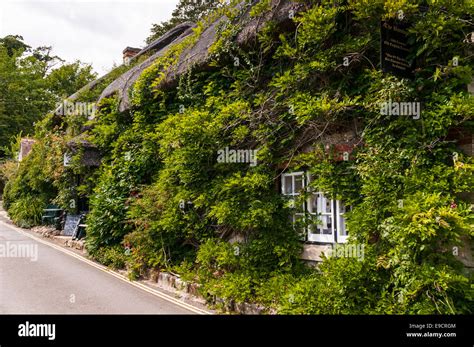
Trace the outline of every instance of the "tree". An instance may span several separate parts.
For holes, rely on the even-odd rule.
[[[12,57],[14,53],[19,52],[24,53],[22,52],[28,51],[31,47],[27,45],[23,42],[23,37],[19,35],[8,35],[3,38],[0,39],[0,45],[6,48],[8,56]]]
[[[40,119],[40,117],[48,112],[54,106],[55,100],[54,96],[47,90],[44,75],[45,63],[38,60],[31,56],[24,56],[22,50],[16,51],[10,51],[13,53],[10,57],[8,49],[0,45],[0,148],[8,145],[12,137],[22,131],[26,136],[31,133],[33,129],[33,123]],[[0,157],[4,155],[3,149],[0,153]]]
[[[11,35],[0,39],[0,159],[6,155],[4,147],[8,146],[13,136],[22,133],[26,136],[32,134],[35,123],[52,110],[60,99],[71,94],[92,80],[96,78],[90,65],[84,65],[79,62],[63,65],[58,68],[50,70],[57,64],[63,61],[60,57],[51,55],[51,47],[40,47],[33,49],[22,41],[22,37],[17,35]]]
[[[92,80],[98,76],[93,71],[93,69],[91,65],[81,63],[80,61],[76,61],[76,62],[64,65],[52,71],[46,78],[49,91],[58,96],[64,98],[73,94]]]
[[[159,38],[168,31],[175,27],[175,26],[185,22],[196,22],[208,14],[213,10],[221,5],[224,2],[220,0],[180,0],[172,15],[171,19],[152,26],[151,31],[151,35],[145,40],[148,44]]]
[[[55,56],[51,55],[52,50],[52,46],[41,46],[36,48],[32,51],[32,56],[39,61],[44,62],[45,64],[43,72],[45,76],[48,73],[57,65],[66,62],[58,56]]]

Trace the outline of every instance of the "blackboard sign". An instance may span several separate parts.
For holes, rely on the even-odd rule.
[[[81,220],[81,215],[67,215],[62,235],[67,236],[73,236],[75,233]]]
[[[397,76],[405,78],[413,78],[414,62],[409,60],[409,57],[412,53],[412,46],[408,41],[408,33],[407,31],[410,26],[410,22],[405,22],[393,20],[381,21],[381,62],[383,71],[392,73]]]

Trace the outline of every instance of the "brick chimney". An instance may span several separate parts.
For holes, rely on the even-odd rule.
[[[129,65],[131,58],[138,54],[141,50],[142,49],[130,47],[126,47],[123,51],[123,62],[125,65]]]

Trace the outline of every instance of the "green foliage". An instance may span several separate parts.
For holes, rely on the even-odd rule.
[[[98,109],[96,117],[97,121],[94,122],[94,127],[90,133],[90,140],[101,149],[104,155],[109,155],[113,147],[113,144],[117,139],[120,133],[124,131],[130,122],[126,115],[120,115],[118,111],[117,99],[113,97],[103,99],[98,106]]]
[[[308,2],[306,10],[294,16],[294,26],[280,27],[271,22],[244,49],[235,42],[241,28],[240,16],[249,9],[252,18],[263,16],[274,4],[266,1],[236,11],[232,7],[220,9],[214,16],[225,13],[231,21],[218,27],[219,39],[208,48],[211,60],[207,69],[190,68],[173,84],[167,83],[184,51],[196,42],[209,23],[203,20],[189,37],[169,49],[140,75],[131,92],[131,112],[119,113],[115,96],[102,101],[97,117],[88,123],[91,129],[83,135],[97,145],[103,155],[103,164],[83,190],[93,192],[88,220],[87,249],[100,261],[129,269],[131,279],[146,275],[148,269],[171,269],[200,284],[201,292],[212,301],[261,303],[278,312],[292,314],[437,314],[472,313],[472,291],[469,278],[453,249],[472,242],[472,210],[464,195],[472,190],[474,162],[457,148],[451,133],[469,128],[472,117],[473,100],[464,86],[472,80],[472,55],[463,37],[470,30],[472,3],[432,2],[427,10],[420,7],[421,1],[347,1],[345,5],[335,7],[332,1]],[[354,209],[346,215],[349,233],[349,245],[364,247],[364,257],[328,257],[315,269],[306,267],[299,259],[302,245],[288,218],[290,212],[276,185],[284,170],[306,170],[314,175],[309,187],[351,204]],[[54,195],[65,197],[65,183],[71,172],[38,161],[47,155],[46,146],[40,144],[13,176],[6,166],[4,175],[10,178],[4,194],[7,208],[32,196],[45,203]],[[408,35],[415,46],[418,66],[412,81],[380,72],[380,19],[396,17],[401,9],[413,24]],[[423,105],[421,119],[380,114],[380,103],[390,101],[421,101]],[[61,129],[54,128],[52,117],[42,123],[37,131],[49,139],[72,136],[84,120],[64,120]],[[226,148],[257,150],[258,164],[217,162],[217,151]],[[345,136],[357,138],[349,161],[340,161],[336,143],[345,142]],[[83,98],[95,98],[110,80],[104,79],[99,89],[84,92]],[[60,160],[60,146],[49,156]],[[453,55],[459,55],[459,66],[452,66]],[[130,256],[123,256],[123,246],[131,247]],[[119,68],[107,78],[112,78],[124,71]],[[350,57],[350,66],[344,66],[343,57]]]
[[[33,123],[51,109],[54,104],[54,100],[50,94],[46,89],[46,84],[43,78],[44,76],[45,63],[34,59],[33,57],[27,57],[23,56],[24,50],[11,51],[11,55],[8,53],[11,47],[6,48],[0,43],[0,148],[2,148],[8,145],[12,137],[21,132],[26,135],[33,133]],[[0,157],[4,157],[5,153],[0,150]]]
[[[71,94],[95,78],[90,65],[83,65],[79,62],[64,65],[54,68],[58,63],[63,62],[59,57],[51,55],[51,47],[40,47],[33,49],[24,43],[22,36],[10,36],[0,39],[0,158],[5,157],[4,147],[8,146],[12,137],[20,133],[27,135],[34,135],[34,124],[40,120],[46,114],[55,108],[56,103],[63,97]]]
[[[210,13],[221,6],[222,1],[218,0],[179,0],[179,1],[172,13],[171,18],[158,24],[153,24],[151,30],[151,34],[146,40],[147,43],[151,43],[162,36],[177,25],[187,22],[195,23],[197,22]]]
[[[125,252],[124,248],[118,245],[111,247],[103,247],[94,251],[90,252],[89,254],[92,258],[100,263],[113,269],[123,269],[126,265],[127,260],[129,258]]]
[[[84,65],[79,61],[69,64],[65,64],[58,68],[53,70],[46,78],[48,86],[52,93],[59,96],[63,99],[73,94],[80,89],[96,78],[97,78],[97,74],[93,73],[91,65]]]
[[[9,207],[9,214],[14,222],[19,226],[24,228],[28,228],[32,226],[40,224],[44,208],[46,208],[46,204],[45,201],[38,197],[32,196],[27,196],[20,199],[16,199]]]
[[[23,42],[24,40],[22,36],[18,35],[8,35],[3,38],[0,39],[0,45],[7,49],[6,50],[7,54],[11,57],[18,53],[22,53],[29,50],[31,47],[26,44]]]
[[[384,283],[384,272],[376,270],[372,259],[366,259],[370,256],[365,251],[365,257],[362,261],[349,258],[330,258],[324,261],[319,272],[303,277],[289,289],[281,302],[279,308],[279,312],[290,314],[372,314],[377,313],[377,302],[382,283]]]
[[[38,225],[41,221],[42,209],[56,197],[58,184],[63,176],[62,155],[61,156],[63,144],[62,139],[57,137],[52,137],[35,143],[30,154],[22,160],[21,165],[17,166],[9,173],[9,177],[3,193],[3,205],[13,220],[28,226]]]
[[[121,241],[123,237],[130,229],[125,222],[125,218],[128,207],[125,203],[131,188],[126,174],[122,170],[122,175],[116,177],[112,172],[114,166],[108,166],[107,170],[103,170],[99,179],[100,183],[96,186],[93,197],[90,202],[91,206],[91,212],[88,216],[87,222],[90,226],[87,231],[88,235],[87,241],[88,250],[94,250],[102,246],[107,245],[111,246]]]
[[[216,297],[227,302],[234,301],[239,303],[248,301],[253,302],[256,297],[271,307],[276,298],[269,295],[267,286],[276,291],[282,291],[281,287],[274,285],[282,283],[279,279],[292,278],[291,271],[296,269],[299,273],[304,269],[291,264],[297,262],[299,247],[294,234],[280,235],[278,243],[272,240],[277,237],[268,232],[246,242],[232,244],[225,242],[210,239],[201,245],[196,255],[196,274],[194,280],[201,284],[201,291],[206,296]],[[282,242],[283,238],[287,242]]]

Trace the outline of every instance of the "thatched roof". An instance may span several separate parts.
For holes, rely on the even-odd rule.
[[[130,108],[129,93],[130,89],[143,71],[148,67],[157,59],[163,55],[171,45],[181,42],[185,37],[192,33],[193,24],[189,23],[185,23],[176,27],[145,48],[133,58],[135,59],[145,52],[154,49],[158,51],[145,61],[126,72],[104,89],[99,99],[100,100],[117,92],[120,100],[119,109],[122,113]],[[191,67],[198,68],[206,68],[210,58],[209,49],[213,43],[217,40],[217,29],[219,24],[223,21],[228,21],[227,17],[221,17],[207,27],[202,33],[199,39],[193,46],[186,49],[181,56],[177,64],[167,71],[165,80],[158,88],[166,88],[175,84],[179,77],[189,70]],[[241,25],[241,29],[236,39],[236,43],[241,46],[247,45],[256,38],[257,34],[267,22],[272,21],[281,26],[292,25],[293,21],[290,18],[290,11],[296,13],[302,10],[305,5],[288,0],[272,0],[272,10],[261,17],[257,18],[251,18],[248,10],[236,21]]]
[[[88,141],[83,138],[80,134],[79,136],[71,140],[66,144],[70,152],[74,154],[81,149],[83,152],[81,160],[81,165],[88,167],[96,167],[100,166],[101,162],[101,157],[100,153],[98,149],[95,145]]]
[[[190,22],[186,22],[178,25],[166,33],[161,37],[157,39],[148,45],[139,52],[133,59],[135,59],[139,57],[145,53],[154,50],[160,50],[164,48],[172,43],[179,37],[186,32],[186,36],[191,33],[190,29],[196,26],[195,24]]]
[[[103,91],[99,98],[99,101],[104,98],[110,96],[115,93],[118,93],[120,101],[119,106],[119,110],[122,112],[128,109],[130,105],[128,91],[144,70],[151,65],[157,59],[165,53],[172,43],[179,42],[191,33],[194,26],[192,23],[184,23],[167,32],[166,34],[153,42],[138,53],[133,59],[136,59],[143,54],[152,50],[157,50],[157,52],[140,64],[133,67],[114,81],[108,86]]]
[[[156,50],[161,50],[172,43],[185,32],[192,33],[189,29],[195,26],[193,23],[184,23],[177,26],[158,39],[154,41],[142,49],[130,60],[132,62],[144,54]],[[109,73],[89,83],[67,98],[71,103],[78,99],[82,92],[93,89],[109,75]],[[123,89],[121,88],[117,88],[113,90],[113,86],[118,87],[116,86],[120,85],[119,80],[126,81],[128,80],[126,75],[130,73],[131,70],[137,71],[136,67],[134,67],[121,76],[104,90],[99,99],[99,101],[104,97],[104,93],[109,93],[105,96],[109,96],[113,93]],[[159,55],[154,58],[150,60],[155,61]],[[139,65],[140,66],[148,61],[148,58],[145,62]],[[137,78],[132,79],[133,83]],[[150,62],[147,66],[151,65]],[[128,84],[126,88],[129,88]],[[141,71],[145,68],[139,70]],[[128,94],[127,98],[128,101]]]
[[[236,43],[240,46],[244,46],[249,44],[256,39],[258,32],[270,21],[283,28],[287,25],[293,25],[293,21],[290,17],[291,10],[295,14],[303,10],[304,4],[295,2],[290,0],[272,0],[271,6],[272,9],[263,15],[263,17],[251,17],[249,8],[241,17],[237,19],[237,24],[240,24],[240,31],[236,38]],[[210,59],[209,49],[217,39],[217,29],[219,24],[223,21],[228,21],[227,17],[221,17],[204,30],[196,44],[184,51],[176,66],[169,70],[165,81],[161,87],[165,87],[174,84],[180,76],[187,72],[190,67],[205,68]],[[242,2],[240,6],[247,2]]]
[[[150,57],[127,71],[105,88],[100,96],[98,101],[113,94],[117,93],[120,101],[119,108],[121,112],[130,109],[129,92],[135,82],[144,70],[165,53],[172,45],[180,42],[192,33],[195,23],[184,23],[177,26],[144,48],[130,60],[135,60],[146,53],[155,52]],[[218,38],[217,30],[221,22],[230,20],[222,16],[205,28],[196,43],[184,50],[176,65],[166,71],[166,77],[164,81],[158,88],[168,88],[176,84],[180,76],[187,72],[191,68],[206,69],[211,58],[208,50]],[[236,38],[236,43],[241,46],[250,45],[256,38],[258,33],[268,21],[272,21],[284,31],[288,29],[284,27],[295,25],[290,17],[292,10],[295,14],[304,8],[305,4],[288,0],[272,0],[272,9],[261,17],[251,18],[248,10],[235,20],[240,27],[240,31]],[[67,143],[70,152],[76,153],[81,147],[84,154],[82,159],[83,165],[91,167],[99,166],[101,161],[100,153],[96,146],[85,139],[82,134]],[[110,74],[107,74],[90,83],[68,98],[69,102],[74,102],[84,90],[92,90]]]

